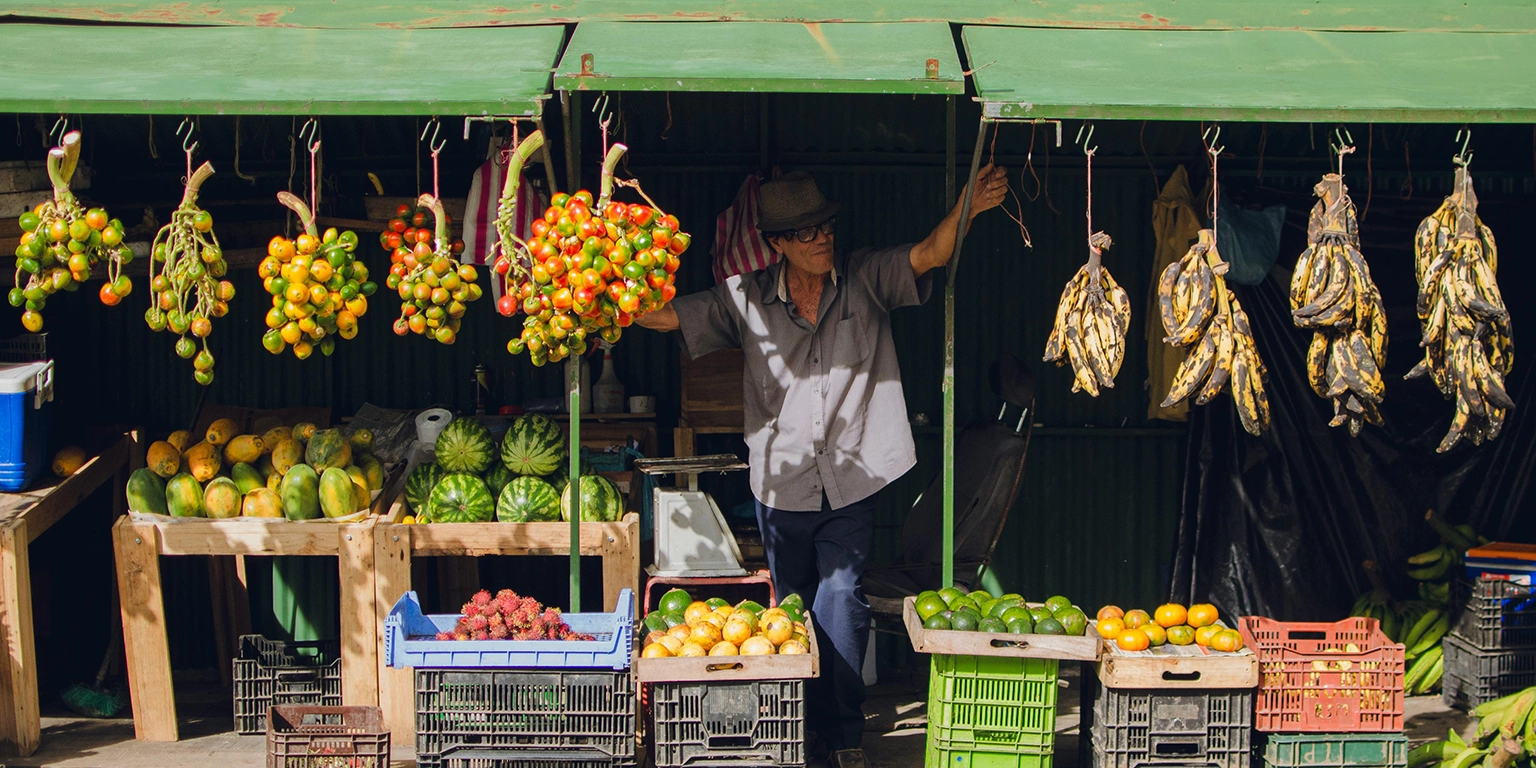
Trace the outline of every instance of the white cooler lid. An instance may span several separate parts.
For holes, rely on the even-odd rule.
[[[43,373],[52,367],[52,360],[32,363],[12,363],[0,364],[0,394],[11,394],[28,392],[37,387],[39,375]]]

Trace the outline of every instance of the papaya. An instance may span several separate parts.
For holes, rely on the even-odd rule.
[[[355,511],[355,504],[352,480],[344,470],[334,467],[329,467],[320,475],[318,493],[320,506],[326,518],[336,518],[345,516]]]
[[[292,428],[287,426],[278,426],[268,430],[261,435],[264,454],[270,454],[274,447],[282,440],[292,437]]]
[[[208,428],[205,437],[206,441],[216,446],[221,447],[231,441],[238,433],[240,428],[233,419],[222,418],[214,421]]]
[[[247,492],[243,498],[241,513],[243,517],[264,518],[283,518],[282,503],[280,498],[276,492],[265,487],[260,487]]]
[[[205,441],[197,444],[188,449],[184,457],[186,461],[186,470],[200,482],[206,482],[217,475],[221,467],[220,452],[218,446]]]
[[[366,479],[369,490],[382,490],[384,483],[384,469],[378,458],[371,454],[366,453],[355,457],[356,464],[362,471]]]
[[[282,500],[284,516],[291,520],[299,521],[316,519],[321,516],[319,489],[320,479],[313,468],[303,464],[297,464],[285,474],[280,484],[279,492]]]
[[[207,484],[203,491],[203,497],[205,513],[210,518],[222,519],[239,516],[242,504],[242,494],[232,479],[217,476]]]
[[[126,493],[129,508],[132,512],[165,515],[169,514],[165,492],[164,481],[148,467],[136,470],[131,474],[127,484]]]
[[[168,441],[156,441],[149,446],[146,456],[146,466],[162,478],[169,478],[178,472],[181,466],[181,451]]]
[[[58,477],[63,478],[71,476],[82,467],[88,457],[83,449],[78,446],[72,445],[64,448],[57,452],[52,462],[52,471]]]
[[[264,479],[274,473],[274,469],[271,458],[270,446],[268,452],[263,454],[254,465],[255,468],[261,476]]]
[[[256,467],[248,463],[241,462],[233,465],[230,472],[230,476],[240,491],[242,496],[252,490],[265,485],[265,479]]]
[[[279,490],[284,474],[275,471],[268,476],[265,482],[266,487],[275,492]]]
[[[301,422],[293,426],[291,430],[291,434],[293,438],[301,442],[308,442],[317,431],[317,427],[313,423]]]
[[[168,511],[170,515],[180,517],[206,517],[202,486],[193,474],[182,472],[167,480],[165,491]]]
[[[271,463],[276,473],[285,474],[296,465],[303,461],[304,453],[304,446],[292,437],[280,441],[271,453]]]
[[[225,462],[231,465],[242,462],[248,463],[256,461],[262,455],[264,446],[262,438],[254,435],[241,435],[232,439],[225,445],[223,454]]]
[[[359,454],[372,452],[374,445],[374,436],[370,429],[360,428],[352,432],[349,438],[349,442],[353,449],[354,453]]]
[[[189,430],[178,430],[173,432],[167,437],[166,442],[168,442],[176,448],[178,452],[184,452],[191,444]]]
[[[352,448],[338,428],[315,432],[308,442],[305,451],[305,462],[315,468],[317,472],[330,468],[343,468],[351,463]]]

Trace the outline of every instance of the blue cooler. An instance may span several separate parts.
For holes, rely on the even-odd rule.
[[[47,452],[50,440],[54,363],[50,361],[0,365],[0,491],[12,492],[24,490],[49,463]]]

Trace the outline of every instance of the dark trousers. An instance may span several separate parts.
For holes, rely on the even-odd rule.
[[[864,722],[862,707],[865,697],[862,671],[870,624],[870,607],[862,590],[862,579],[872,543],[876,495],[834,511],[824,495],[820,512],[797,512],[778,510],[756,502],[756,512],[777,597],[798,593],[812,613],[820,652],[820,677],[809,682],[808,724],[833,750],[861,747]]]

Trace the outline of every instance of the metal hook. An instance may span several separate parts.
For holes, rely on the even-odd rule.
[[[1221,128],[1219,124],[1215,124],[1206,128],[1202,135],[1202,140],[1205,145],[1207,152],[1213,155],[1219,155],[1225,151],[1224,145],[1218,145]]]
[[[1091,147],[1087,145],[1091,140],[1095,129],[1093,124],[1085,122],[1080,128],[1074,143],[1080,144],[1084,147],[1085,154],[1091,154],[1097,151],[1097,145]]]
[[[1335,128],[1334,137],[1334,141],[1330,142],[1330,148],[1337,154],[1341,156],[1351,153],[1355,151],[1354,141],[1351,134],[1346,127]]]
[[[1469,145],[1471,132],[1469,126],[1465,126],[1458,131],[1454,140],[1461,142],[1460,150],[1453,158],[1453,164],[1464,167],[1469,165],[1472,158],[1472,154],[1469,150]]]
[[[53,126],[50,130],[48,135],[55,145],[62,145],[62,139],[68,130],[68,117],[62,114],[58,118]]]
[[[182,144],[184,152],[189,155],[193,153],[199,145],[199,142],[192,140],[196,125],[190,117],[186,117],[178,126],[176,130],[176,135],[183,138]]]
[[[441,125],[438,117],[434,116],[423,129],[420,139],[428,142],[429,149],[433,154],[437,154],[442,150],[446,143],[446,139],[439,136]],[[429,129],[431,133],[431,137],[428,141],[428,133]]]
[[[299,132],[299,138],[305,141],[306,147],[311,154],[318,153],[320,146],[319,125],[317,120],[313,118],[309,118]]]

